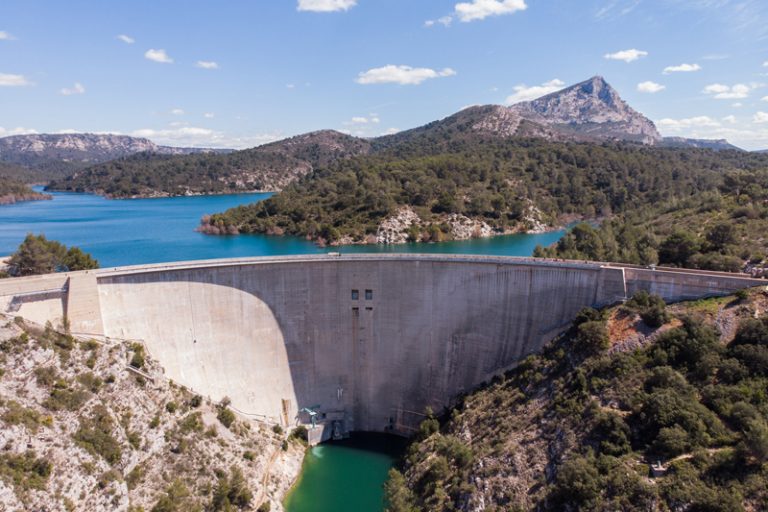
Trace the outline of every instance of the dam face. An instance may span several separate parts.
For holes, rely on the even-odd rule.
[[[234,408],[245,415],[286,426],[311,422],[306,409],[316,412],[320,428],[312,431],[317,440],[354,430],[387,432],[408,435],[416,429],[427,407],[439,412],[461,393],[471,389],[538,350],[569,323],[580,308],[617,303],[641,288],[661,295],[669,301],[723,294],[766,282],[715,273],[654,270],[596,264],[527,259],[396,255],[360,255],[211,261],[121,268],[15,280],[18,284],[0,282],[0,309],[39,321],[51,318],[59,310],[68,316],[73,330],[144,342],[150,354],[164,366],[168,378],[216,401],[228,395]]]

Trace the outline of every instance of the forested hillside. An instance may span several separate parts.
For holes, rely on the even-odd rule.
[[[700,511],[755,511],[768,509],[768,325],[766,292],[756,290],[733,297],[712,299],[666,307],[660,298],[641,293],[624,305],[601,312],[585,310],[579,314],[569,331],[553,342],[543,354],[529,357],[516,369],[463,398],[455,409],[425,420],[400,469],[392,471],[387,486],[390,512],[431,512],[480,510],[625,511],[673,510]]]
[[[744,268],[758,275],[766,274],[764,266],[768,247],[768,173],[762,170],[755,172],[726,172],[716,188],[683,199],[668,201],[633,211],[602,223],[598,228],[585,224],[577,226],[553,247],[536,249],[535,256],[648,264],[659,263],[665,265],[728,271],[738,271]]]
[[[294,234],[329,241],[361,242],[376,233],[383,221],[405,207],[414,209],[421,222],[412,235],[413,240],[443,240],[451,237],[445,223],[448,215],[463,215],[486,223],[497,233],[525,230],[533,212],[552,227],[565,218],[609,218],[618,214],[654,210],[662,205],[676,207],[686,201],[694,205],[703,194],[717,195],[726,184],[726,177],[741,171],[747,179],[764,180],[768,173],[768,157],[744,152],[661,148],[621,143],[598,144],[553,142],[537,139],[509,140],[465,134],[457,127],[455,132],[426,132],[373,154],[335,163],[316,171],[264,202],[232,209],[205,219],[205,228],[221,232]]]
[[[234,193],[252,191],[272,191],[279,190],[319,166],[326,166],[332,161],[343,160],[351,156],[368,152],[370,148],[366,141],[332,131],[320,131],[246,150],[224,154],[160,155],[149,151],[89,167],[66,178],[53,181],[48,188],[52,190],[61,190],[99,193],[113,198],[156,197],[201,194]]]

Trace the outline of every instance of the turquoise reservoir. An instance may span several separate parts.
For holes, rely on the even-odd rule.
[[[322,249],[302,238],[259,235],[207,236],[195,231],[203,214],[220,212],[232,207],[265,199],[271,194],[250,194],[126,200],[110,200],[91,194],[53,193],[54,200],[25,202],[0,207],[0,256],[13,253],[27,233],[43,233],[49,238],[80,247],[95,256],[103,267],[231,257],[312,254],[334,251],[351,252],[402,252],[530,256],[536,244],[549,245],[562,237],[563,231],[531,235],[524,234],[435,244],[367,245]]]

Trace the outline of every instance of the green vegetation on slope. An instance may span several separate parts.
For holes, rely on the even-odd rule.
[[[316,166],[325,166],[331,161],[344,159],[350,156],[368,151],[369,146],[366,141],[336,132],[320,131],[250,149],[224,154],[206,153],[178,156],[160,155],[153,153],[141,153],[89,167],[65,178],[54,181],[49,185],[48,189],[82,192],[94,192],[114,198],[173,196],[196,194],[212,194],[278,190]]]
[[[38,193],[33,190],[27,185],[13,178],[8,178],[0,174],[0,205],[10,204],[23,201],[48,199],[52,198],[48,195]]]
[[[542,355],[529,357],[514,370],[468,396],[443,421],[427,418],[407,455],[402,471],[393,471],[387,484],[390,512],[469,510],[550,510],[557,511],[596,510],[679,510],[724,511],[765,510],[768,506],[768,320],[764,313],[768,294],[753,292],[749,299],[714,299],[674,307],[671,319],[661,300],[642,293],[622,307],[602,312],[584,310],[567,333],[555,341]],[[654,332],[640,317],[666,326]],[[649,464],[661,461],[663,468],[651,476]],[[754,318],[756,311],[763,312],[763,318]]]
[[[768,215],[768,172],[727,172],[716,189],[691,197],[628,213],[608,221],[596,228],[586,224],[578,225],[553,247],[536,249],[535,256],[622,262],[638,264],[659,264],[712,270],[739,271],[746,265],[758,275],[763,275],[765,258],[768,253]]]
[[[739,152],[719,152],[691,149],[665,149],[626,144],[603,144],[557,143],[540,140],[503,140],[466,135],[462,138],[446,132],[445,136],[423,135],[380,149],[377,153],[334,163],[326,168],[319,169],[262,203],[239,207],[205,218],[203,230],[215,233],[257,233],[301,235],[332,242],[342,239],[363,242],[376,233],[381,222],[404,206],[411,206],[425,223],[424,230],[432,233],[413,233],[412,239],[442,240],[448,236],[444,223],[448,214],[460,214],[483,221],[499,232],[526,228],[531,216],[553,223],[563,216],[592,218],[646,210],[660,205],[679,202],[719,188],[727,172],[741,170],[750,175],[768,175],[768,157]]]
[[[89,254],[74,246],[69,248],[57,241],[49,240],[43,235],[28,234],[17,250],[8,261],[7,274],[14,277],[42,274],[64,271],[73,271],[95,269],[99,267],[98,261],[92,258]]]
[[[4,442],[0,455],[0,510],[116,510],[169,512],[265,510],[278,503],[290,484],[290,474],[269,473],[274,453],[292,467],[298,467],[305,447],[263,424],[238,417],[229,418],[226,428],[215,419],[221,407],[165,379],[158,363],[145,354],[140,375],[127,368],[140,345],[124,342],[103,343],[75,337],[48,325],[44,328],[0,315],[0,429]]]

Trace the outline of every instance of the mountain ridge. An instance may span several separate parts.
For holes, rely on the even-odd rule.
[[[114,134],[79,133],[37,134],[15,135],[0,138],[0,161],[21,166],[37,172],[42,181],[62,176],[89,165],[112,160],[141,152],[150,152],[163,155],[179,155],[214,152],[228,152],[229,150],[175,147],[159,145],[146,138]]]
[[[55,189],[95,192],[118,198],[254,191],[278,191],[312,171],[352,156],[383,154],[418,155],[430,143],[433,152],[446,151],[453,144],[472,139],[542,139],[553,142],[584,142],[591,143],[624,142],[654,146],[724,149],[737,149],[724,142],[662,138],[653,122],[629,106],[603,77],[595,76],[589,79],[536,99],[507,106],[499,105],[471,106],[440,120],[395,134],[366,139],[331,130],[320,130],[224,155],[169,155],[152,149],[133,156],[122,156],[119,160],[76,169],[67,177],[57,176],[50,188]],[[161,176],[152,176],[148,169]]]

